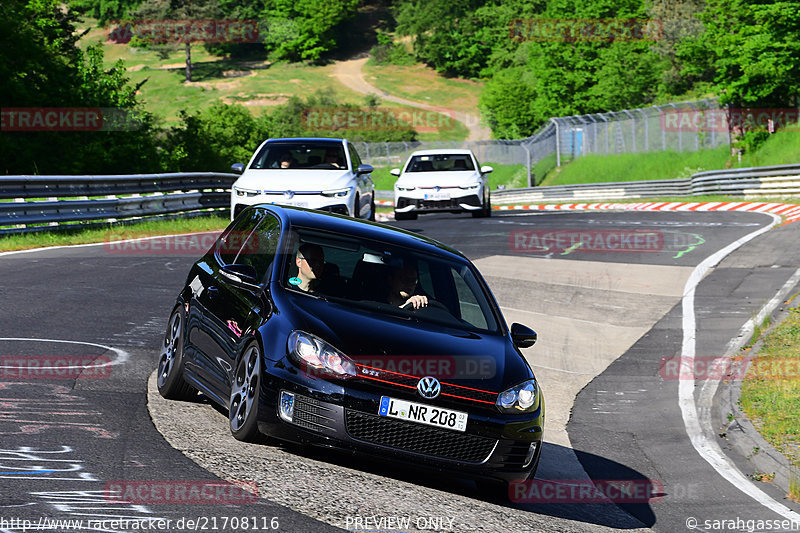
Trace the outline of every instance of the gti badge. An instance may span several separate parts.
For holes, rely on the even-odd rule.
[[[417,385],[417,390],[422,397],[428,399],[434,399],[440,394],[441,388],[439,381],[436,378],[429,376],[421,378]]]

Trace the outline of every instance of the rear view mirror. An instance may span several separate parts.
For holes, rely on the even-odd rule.
[[[395,169],[391,169],[390,172],[391,175],[399,177],[401,173],[401,170],[398,168],[393,168]]]
[[[244,164],[242,163],[233,163],[235,164],[231,165],[231,169],[234,173],[238,174],[242,174],[244,169]]]
[[[364,164],[360,164],[357,169],[357,173],[358,175],[371,173],[375,169],[370,165]]]
[[[533,346],[536,342],[538,337],[536,332],[528,327],[518,323],[514,323],[511,327],[511,334],[514,345],[520,348],[527,348]]]

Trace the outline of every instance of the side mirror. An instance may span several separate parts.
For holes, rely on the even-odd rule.
[[[374,169],[371,165],[364,164],[360,164],[357,169],[356,173],[359,175],[372,173]]]
[[[397,168],[393,168],[395,169],[391,169],[390,172],[391,175],[399,177],[401,173],[401,169]]]
[[[489,166],[482,166],[480,169],[481,173],[486,174],[493,172],[493,167]]]
[[[234,173],[238,174],[242,174],[244,170],[244,164],[242,163],[236,163],[232,165],[231,164],[231,169]]]
[[[537,333],[528,327],[518,323],[513,323],[511,327],[511,334],[514,345],[520,348],[527,348],[533,346],[537,340]]]
[[[224,265],[220,270],[220,274],[237,286],[253,290],[260,289],[261,287],[258,282],[256,269],[250,265],[242,264],[233,264],[229,265]]]

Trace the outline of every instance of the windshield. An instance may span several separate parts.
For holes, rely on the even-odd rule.
[[[316,141],[312,142],[280,142],[268,143],[264,145],[254,160],[251,169],[303,169],[336,170],[347,169],[347,164],[343,146],[341,142],[331,141]]]
[[[471,265],[465,261],[456,261],[391,245],[378,241],[369,241],[310,230],[297,230],[289,249],[281,283],[287,289],[379,313],[441,324],[460,329],[498,332],[498,324],[493,306],[487,298],[485,287],[475,274]],[[412,296],[425,296],[428,304],[418,309],[407,303]]]
[[[458,171],[475,171],[472,159],[469,154],[436,154],[434,155],[417,155],[412,157],[407,166],[406,172]]]

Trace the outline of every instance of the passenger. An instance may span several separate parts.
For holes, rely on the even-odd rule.
[[[308,292],[313,292],[317,289],[318,280],[321,278],[325,262],[323,249],[318,245],[309,243],[305,243],[300,246],[296,255],[295,262],[298,269],[297,276],[289,279],[289,283],[303,291]]]
[[[411,305],[415,309],[428,306],[428,296],[420,294],[415,294],[417,286],[418,274],[416,263],[409,260],[405,260],[402,267],[397,268],[390,272],[388,277],[389,289],[388,303],[403,308]]]
[[[285,152],[280,158],[280,168],[282,169],[291,168],[295,166],[295,160],[289,152]]]
[[[344,165],[342,165],[340,160],[338,150],[334,149],[327,149],[325,155],[325,163],[326,163],[332,166],[336,169],[344,168]]]

